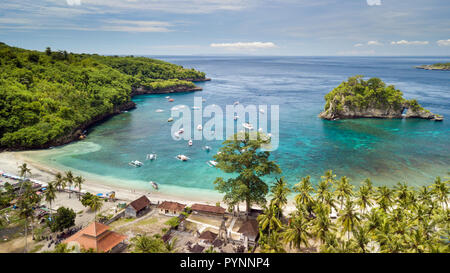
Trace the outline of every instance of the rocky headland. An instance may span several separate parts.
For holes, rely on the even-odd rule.
[[[401,91],[396,89],[393,85],[388,86],[378,78],[372,78],[367,81],[363,80],[362,76],[349,77],[347,82],[342,83],[325,96],[326,104],[323,112],[319,114],[319,118],[330,120],[358,118],[418,118],[439,121],[443,121],[443,116],[432,113],[420,106],[416,100],[407,100],[403,98]]]

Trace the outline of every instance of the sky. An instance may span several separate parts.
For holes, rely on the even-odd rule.
[[[313,56],[450,56],[450,0],[444,0],[168,0],[0,0],[0,41],[10,45],[29,49],[42,50],[49,46],[54,50],[66,50],[70,52],[127,55],[268,55]]]

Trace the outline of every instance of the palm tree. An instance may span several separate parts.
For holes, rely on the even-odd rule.
[[[302,243],[306,247],[310,246],[309,245],[308,241],[312,234],[309,231],[309,224],[307,220],[303,217],[302,213],[298,213],[291,218],[289,224],[285,230],[282,234],[285,243],[289,243],[290,247],[294,246],[295,248],[300,249]]]
[[[78,176],[74,178],[74,186],[79,188],[78,193],[78,199],[80,199],[81,189],[82,185],[85,181],[84,177]]]
[[[26,163],[24,163],[20,166],[19,167],[19,176],[25,180],[27,174],[31,175],[31,169],[28,168]]]
[[[386,186],[382,186],[378,188],[376,201],[380,207],[381,208],[386,212],[390,207],[392,204],[392,190],[390,189]]]
[[[340,217],[338,219],[338,223],[340,223],[342,227],[342,231],[343,233],[347,232],[347,238],[349,241],[350,237],[350,233],[354,228],[359,221],[360,221],[359,214],[354,207],[354,203],[350,200],[347,200],[345,207],[340,213]]]
[[[166,246],[162,240],[156,236],[150,237],[151,236],[141,235],[137,235],[131,239],[131,241],[133,248],[133,252],[138,253],[163,253],[167,252],[167,250]]]
[[[429,189],[429,187],[425,186],[423,186],[419,188],[418,195],[418,202],[419,200],[422,204],[433,205],[432,198],[433,193]]]
[[[335,179],[336,175],[334,175],[332,170],[327,170],[324,175],[325,176],[321,176],[321,179],[326,182],[332,184],[330,185],[335,185],[333,184],[337,181]]]
[[[31,175],[31,169],[28,168],[26,163],[23,163],[22,165],[18,167],[19,171],[19,177],[20,175],[22,182],[21,180],[21,185],[19,191],[19,196],[22,192],[23,186],[25,179],[26,181],[26,176],[27,174]]]
[[[19,216],[25,220],[25,245],[24,252],[28,252],[27,251],[28,242],[27,244],[28,229],[28,221],[30,218],[33,238],[34,236],[33,222],[34,218],[34,212],[33,207],[40,203],[40,197],[32,188],[31,183],[27,182],[24,182],[24,193],[19,197],[18,202],[19,212]]]
[[[267,228],[268,230],[269,237],[272,231],[276,231],[282,227],[282,225],[281,221],[277,217],[275,209],[270,205],[269,207],[265,206],[264,207],[264,211],[262,214],[258,215],[257,219],[261,228],[260,230],[264,232]]]
[[[313,221],[312,232],[321,243],[324,243],[327,235],[330,232],[334,231],[335,228],[329,217],[330,213],[330,208],[327,206],[321,203],[317,203],[315,208],[314,210],[316,217]]]
[[[448,184],[449,181],[442,182],[440,177],[436,177],[435,181],[434,182],[431,186],[432,192],[435,198],[440,201],[443,207],[446,208],[447,208],[447,204],[449,192],[449,188],[447,184]]]
[[[369,178],[367,178],[362,182],[362,186],[364,186],[368,189],[369,193],[369,197],[372,197],[375,191],[373,185],[373,184]]]
[[[281,237],[278,232],[274,232],[267,237],[267,242],[261,245],[261,252],[264,253],[284,253],[286,252],[283,246],[282,242]]]
[[[60,172],[56,173],[53,181],[52,182],[58,190],[59,191],[63,188],[65,188],[65,183],[66,183],[64,178]]]
[[[74,181],[74,177],[72,172],[71,171],[67,171],[65,174],[64,181],[65,179],[66,185],[70,186],[69,187],[69,199],[71,196],[71,192],[72,192],[70,188],[73,185]]]
[[[298,184],[294,185],[293,190],[298,193],[295,197],[294,199],[297,204],[308,206],[308,205],[313,203],[313,199],[310,193],[314,193],[314,189],[310,181],[310,176],[307,176],[302,178],[300,182]]]
[[[330,185],[326,180],[323,180],[319,182],[317,189],[317,200],[322,203],[326,198],[327,194],[329,193]]]
[[[357,193],[357,198],[356,202],[357,204],[361,209],[362,213],[364,213],[368,207],[372,206],[371,196],[370,192],[369,187],[364,185],[360,187],[358,192]]]
[[[282,216],[282,211],[283,207],[287,204],[287,196],[290,192],[290,190],[284,178],[276,179],[276,181],[274,184],[271,188],[271,197],[272,195],[271,204],[275,208],[277,216],[280,219]]]
[[[340,202],[340,208],[342,211],[344,200],[348,200],[353,194],[352,189],[354,188],[353,187],[349,182],[348,178],[344,176],[343,175],[336,185],[336,189],[335,193],[337,197],[337,198]]]
[[[55,187],[53,182],[50,182],[48,185],[46,190],[44,194],[45,201],[49,203],[49,204],[51,219],[53,221],[52,209],[51,207],[53,202],[56,198],[56,187]]]
[[[94,219],[96,222],[96,215],[97,211],[98,211],[102,208],[104,203],[102,199],[99,197],[95,195],[94,195],[91,200],[89,206],[92,211],[94,211]]]
[[[358,225],[354,228],[353,233],[353,237],[357,245],[360,249],[362,253],[366,253],[367,251],[367,246],[369,243],[370,242],[369,231],[368,227],[363,225]]]

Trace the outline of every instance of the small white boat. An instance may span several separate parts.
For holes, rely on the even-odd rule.
[[[201,108],[197,106],[193,106],[192,109],[195,110],[199,110]]]
[[[240,116],[236,115],[233,117],[235,121],[236,120],[239,118],[239,117]]]
[[[152,181],[148,182],[153,186],[154,189],[158,190],[158,186],[156,182]]]
[[[189,140],[188,143],[189,146],[192,146],[193,145],[193,141],[191,140]]]
[[[249,130],[253,130],[254,129],[252,124],[248,123],[243,123],[243,125],[242,123],[243,127]]]
[[[207,146],[206,147],[205,145],[204,150],[208,152],[211,150],[211,147]]]
[[[214,167],[218,164],[218,162],[213,160],[209,160],[207,163],[209,166]]]
[[[132,161],[128,164],[135,167],[140,167],[144,165],[143,163],[137,160],[133,160],[135,161]]]
[[[259,112],[263,114],[266,112],[262,109],[259,109]]]
[[[168,99],[171,97],[169,96],[164,97],[167,99]]]
[[[168,120],[168,122],[172,122],[174,120],[173,117],[170,117]]]
[[[200,124],[197,126],[197,130],[201,131],[203,129],[201,124]]]
[[[176,158],[181,161],[186,161],[190,159],[190,158],[184,155],[177,155]]]
[[[164,110],[162,109],[157,109],[155,112],[161,113],[159,112],[164,112]]]
[[[156,160],[157,156],[156,154],[147,154],[146,159],[149,160]]]
[[[179,129],[180,130],[176,133],[180,134],[184,133],[184,129],[183,128]]]

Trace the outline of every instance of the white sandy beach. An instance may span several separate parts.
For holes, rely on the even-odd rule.
[[[197,203],[203,203],[213,205],[222,201],[220,194],[208,194],[201,196],[201,194],[184,194],[184,195],[163,193],[150,189],[147,191],[140,189],[133,189],[117,186],[108,185],[100,178],[98,176],[87,173],[81,173],[74,172],[75,175],[82,175],[86,180],[82,186],[82,189],[93,194],[102,193],[106,193],[111,191],[115,191],[117,199],[129,202],[134,200],[145,194],[152,202],[156,203],[168,200],[190,205]],[[24,163],[27,163],[32,172],[31,178],[47,183],[53,180],[54,176],[57,172],[63,172],[67,169],[60,169],[40,163],[26,155],[27,152],[2,152],[0,155],[0,170],[8,173],[17,175],[19,166]],[[288,213],[296,208],[293,203],[289,203],[285,209]],[[240,210],[245,210],[245,205],[241,203]],[[221,204],[224,208],[225,204],[221,203]]]

